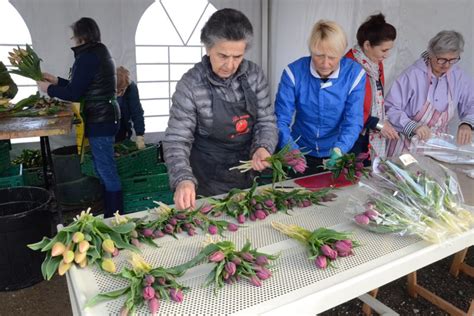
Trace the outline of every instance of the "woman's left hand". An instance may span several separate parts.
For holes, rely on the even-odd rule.
[[[390,123],[389,121],[385,121],[383,127],[380,132],[381,132],[382,136],[390,140],[400,139],[398,133],[393,127]]]
[[[271,156],[269,152],[264,148],[263,149],[262,147],[257,149],[253,155],[251,164],[253,169],[257,171],[261,171],[265,169],[270,166],[269,162],[266,161],[266,157],[267,158]]]
[[[458,127],[457,136],[457,142],[459,145],[463,145],[470,144],[472,141],[472,130],[470,126],[466,124],[462,124]]]
[[[50,82],[44,81],[37,81],[37,83],[39,90],[45,93],[47,93],[48,88],[51,84]]]

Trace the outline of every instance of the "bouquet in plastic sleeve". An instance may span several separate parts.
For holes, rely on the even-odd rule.
[[[438,133],[432,135],[428,140],[421,140],[417,137],[414,137],[410,143],[409,149],[411,153],[422,155],[429,156],[441,161],[453,164],[474,164],[474,144],[458,145],[454,136],[452,135],[442,133]]]
[[[98,294],[87,302],[86,308],[104,302],[118,298],[122,296],[127,296],[121,311],[120,315],[133,315],[137,309],[146,304],[149,310],[152,315],[157,315],[161,301],[172,301],[180,303],[184,300],[184,293],[189,289],[179,283],[175,280],[185,272],[179,271],[173,268],[164,268],[162,267],[154,268],[146,262],[137,254],[133,254],[130,261],[132,268],[124,268],[117,276],[126,280],[130,283],[128,287],[110,292]]]
[[[281,150],[267,158],[266,161],[270,164],[270,168],[273,169],[273,184],[280,182],[287,179],[287,172],[290,168],[296,173],[304,173],[307,167],[306,161],[302,152],[298,149],[291,149],[291,143],[285,145]],[[247,161],[240,161],[241,165],[230,168],[230,170],[237,169],[242,172],[246,172],[252,169],[251,160]]]
[[[32,79],[36,81],[41,81],[43,78],[41,70],[40,65],[41,60],[33,49],[27,44],[25,49],[19,47],[16,49],[14,48],[12,52],[9,52],[9,60],[12,66],[16,67],[16,69],[9,71],[12,73]]]
[[[52,239],[45,237],[40,242],[28,245],[30,249],[46,252],[46,258],[42,264],[41,269],[44,279],[49,280],[57,270],[59,275],[64,275],[74,264],[82,268],[89,265],[96,263],[105,271],[112,273],[116,271],[115,264],[111,257],[118,256],[120,249],[127,249],[132,251],[139,252],[140,250],[131,243],[131,236],[135,228],[135,223],[131,222],[125,222],[115,226],[107,226],[102,219],[94,217],[88,209],[76,217],[73,223],[59,231]],[[138,235],[137,238],[142,239]]]
[[[328,165],[327,161],[325,162],[324,167],[327,170],[331,171],[334,179],[340,178],[338,177],[342,175],[348,180],[352,182],[355,182],[359,180],[364,176],[367,177],[369,173],[370,169],[365,167],[363,161],[368,158],[368,153],[362,153],[357,156],[353,153],[347,153],[338,158],[333,166]]]
[[[348,207],[345,212],[356,224],[363,228],[376,233],[393,233],[401,235],[416,235],[432,243],[438,243],[444,240],[446,236],[446,232],[440,224],[434,219],[426,215],[419,209],[402,202],[388,192],[381,189],[376,189],[370,184],[362,182],[358,184],[364,190],[366,198],[360,199],[360,196],[352,196],[349,200]]]
[[[263,281],[272,276],[272,262],[278,258],[278,255],[274,255],[263,253],[252,247],[249,240],[239,251],[233,242],[229,241],[215,241],[208,239],[207,244],[195,258],[176,269],[187,269],[202,262],[206,262],[213,265],[213,269],[206,279],[205,287],[213,283],[215,292],[221,288],[226,284],[231,284],[238,282],[242,279],[247,279],[253,286],[261,286]]]
[[[444,228],[449,233],[458,234],[469,229],[473,222],[472,219],[473,214],[467,210],[460,207],[462,197],[460,189],[454,174],[447,169],[425,157],[419,156],[415,157],[409,154],[404,154],[396,160],[378,160],[374,165],[378,172],[374,172],[378,186],[387,190],[400,201],[405,204],[422,211],[425,215],[437,220]]]
[[[331,229],[323,228],[318,228],[312,232],[296,225],[289,225],[272,221],[272,227],[286,235],[303,243],[308,249],[310,254],[309,259],[314,261],[315,265],[320,269],[324,269],[329,266],[333,266],[331,262],[335,261],[338,257],[345,257],[353,254],[353,247],[358,246],[358,244],[355,240],[351,239],[351,233],[347,232],[339,232]]]

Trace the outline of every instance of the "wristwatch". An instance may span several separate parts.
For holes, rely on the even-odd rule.
[[[378,131],[381,131],[383,128],[384,124],[380,122],[379,121],[376,125],[375,129]]]

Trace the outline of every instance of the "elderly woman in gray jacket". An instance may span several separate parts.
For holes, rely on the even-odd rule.
[[[205,45],[207,54],[190,70],[179,81],[173,96],[168,125],[163,143],[164,149],[164,156],[168,169],[171,187],[175,190],[174,199],[177,210],[195,207],[196,194],[206,196],[225,193],[234,188],[246,188],[252,185],[252,173],[241,173],[237,170],[230,171],[229,168],[238,165],[240,160],[252,159],[253,170],[261,171],[270,165],[264,160],[271,155],[277,144],[277,131],[274,110],[270,100],[267,82],[260,67],[244,58],[245,53],[250,44],[253,34],[252,25],[245,15],[235,9],[223,9],[214,13],[206,23],[201,32],[201,42]]]

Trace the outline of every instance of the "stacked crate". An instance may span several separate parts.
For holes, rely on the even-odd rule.
[[[122,183],[122,189],[124,196],[124,213],[130,213],[155,207],[157,205],[152,201],[161,201],[168,204],[173,203],[173,196],[169,186],[169,180],[166,167],[163,163],[158,163],[158,155],[157,147],[153,145],[148,145],[145,149],[140,150],[124,155],[115,158],[118,172]],[[94,168],[91,154],[85,154],[84,161],[81,168],[84,174],[97,177]]]
[[[22,186],[24,185],[23,176],[23,170],[22,165],[11,165],[10,158],[10,143],[7,141],[0,141],[0,188],[4,188]]]

